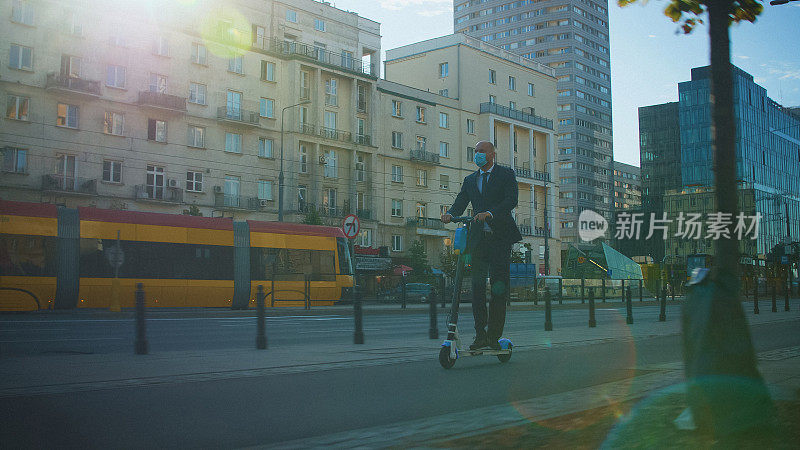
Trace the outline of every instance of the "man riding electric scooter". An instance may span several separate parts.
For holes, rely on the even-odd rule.
[[[518,188],[513,169],[495,164],[496,153],[494,145],[486,140],[476,143],[474,161],[479,169],[465,178],[459,193],[450,209],[440,217],[443,223],[449,223],[453,216],[460,216],[466,208],[468,203],[472,204],[476,223],[472,226],[480,228],[472,235],[476,241],[471,243],[471,263],[473,296],[472,305],[476,334],[474,342],[470,346],[470,350],[476,350],[487,347],[494,350],[500,350],[498,339],[502,336],[505,320],[506,306],[510,293],[510,258],[512,244],[521,240],[522,237],[511,213],[518,203]],[[486,281],[487,270],[491,281],[491,293],[487,319],[486,296]]]

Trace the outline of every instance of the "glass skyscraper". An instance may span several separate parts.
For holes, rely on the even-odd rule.
[[[558,112],[557,137],[560,191],[559,206],[551,226],[559,226],[562,241],[577,243],[577,217],[583,209],[592,209],[612,220],[613,196],[613,164],[609,35],[607,1],[582,0],[454,0],[454,29],[456,33],[464,33],[554,68],[556,73]],[[519,101],[506,106],[521,110],[527,109],[523,95]]]

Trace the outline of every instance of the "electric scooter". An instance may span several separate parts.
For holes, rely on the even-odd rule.
[[[495,355],[502,364],[510,360],[514,344],[507,338],[499,338],[500,350],[496,350],[488,348],[473,350],[462,348],[462,342],[458,329],[458,311],[461,298],[461,284],[465,266],[471,253],[468,244],[470,240],[472,231],[478,228],[471,227],[474,218],[468,216],[452,217],[451,222],[464,224],[456,230],[454,242],[454,251],[458,255],[456,267],[456,272],[453,284],[453,293],[451,310],[448,316],[448,332],[439,352],[439,361],[442,367],[446,369],[452,368],[459,357],[468,356]]]

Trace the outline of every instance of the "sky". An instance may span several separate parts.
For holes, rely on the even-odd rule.
[[[708,26],[700,25],[691,35],[677,34],[678,26],[663,15],[664,1],[653,1],[621,8],[612,0],[609,6],[614,148],[614,159],[639,166],[638,107],[677,100],[677,82],[690,80],[690,68],[709,65]],[[800,106],[800,1],[772,7],[766,2],[764,10],[754,25],[748,22],[731,26],[731,48],[732,62],[753,76],[756,82],[765,88],[772,99],[786,106]],[[453,0],[329,0],[338,8],[356,12],[362,16],[381,23],[382,51],[453,32]]]

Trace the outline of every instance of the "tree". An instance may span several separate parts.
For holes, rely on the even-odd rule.
[[[415,282],[426,282],[430,281],[431,275],[431,269],[428,262],[428,258],[423,240],[418,239],[413,242],[409,249],[409,255],[410,259],[409,266],[413,269],[410,276],[410,279]]]
[[[440,253],[440,261],[441,269],[448,278],[453,279],[455,276],[457,265],[458,255],[456,255],[450,247],[448,247]]]
[[[737,438],[756,431],[771,433],[774,426],[774,406],[758,369],[748,327],[741,305],[738,242],[731,237],[715,240],[715,257],[710,280],[698,285],[691,292],[683,314],[683,335],[686,378],[689,383],[689,401],[695,421],[701,429],[713,433],[723,447],[736,443]],[[709,23],[713,146],[716,201],[720,212],[736,217],[738,208],[736,177],[735,130],[733,99],[733,82],[730,55],[729,25],[743,21],[755,22],[764,5],[754,0],[669,0],[664,12],[673,22],[680,23],[684,34],[691,33],[703,20],[699,17],[707,12]],[[620,7],[632,4],[638,0],[618,0]]]
[[[322,221],[316,209],[317,208],[310,208],[304,219],[302,223],[309,225],[323,225]]]
[[[186,212],[185,214],[187,215],[194,216],[203,216],[199,209],[196,205],[192,204]]]

